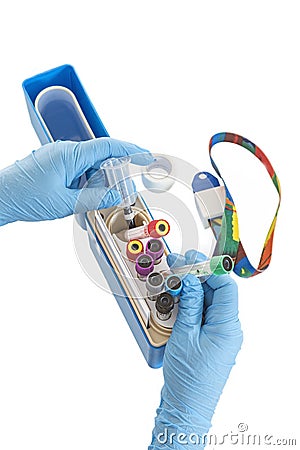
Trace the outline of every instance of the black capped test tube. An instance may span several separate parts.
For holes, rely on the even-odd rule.
[[[169,319],[171,316],[172,312],[174,308],[174,300],[171,294],[167,293],[168,292],[164,292],[158,295],[155,305],[157,316],[160,320],[164,321]]]

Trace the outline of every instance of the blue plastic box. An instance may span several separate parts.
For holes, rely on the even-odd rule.
[[[51,138],[37,114],[34,104],[37,96],[45,88],[56,85],[65,87],[71,90],[75,95],[86,118],[96,138],[97,137],[102,137],[109,136],[101,120],[88,96],[83,87],[73,67],[69,65],[63,65],[27,79],[23,83],[23,88],[31,121],[42,145],[51,142]]]
[[[42,90],[51,86],[63,86],[73,92],[90,127],[95,137],[109,137],[108,133],[88,96],[83,87],[74,69],[71,65],[64,65],[26,79],[23,83],[23,88],[31,121],[41,143],[45,144],[58,139],[70,139],[64,129],[64,136],[60,136],[60,131],[54,130],[55,140],[44,125],[35,108],[35,102],[38,95]],[[123,313],[140,348],[149,366],[153,368],[157,368],[162,366],[165,345],[157,347],[153,346],[149,341],[132,306],[121,285],[116,274],[101,245],[90,222],[87,214],[81,218],[81,225],[87,226],[87,228],[91,248],[96,258]],[[67,128],[68,119],[65,115],[66,127]]]

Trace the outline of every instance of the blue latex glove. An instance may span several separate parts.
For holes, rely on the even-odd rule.
[[[180,299],[178,316],[170,338],[167,344],[163,363],[164,385],[161,394],[161,402],[157,412],[153,437],[149,450],[168,449],[186,449],[204,448],[202,436],[207,433],[211,425],[211,420],[220,396],[242,343],[242,333],[238,316],[238,296],[236,284],[229,275],[211,276],[203,284],[194,276],[189,274],[183,278],[183,288]],[[173,267],[203,261],[204,257],[192,249],[183,256],[172,254],[168,255],[168,264]]]
[[[108,158],[130,155],[132,163],[146,165],[152,162],[153,158],[149,152],[132,144],[108,138],[100,138],[82,142],[60,141],[45,145],[33,152],[27,157],[0,171],[0,226],[15,221],[32,221],[51,220],[64,217],[69,215],[112,206],[118,204],[121,200],[117,191],[104,188],[104,177],[97,174],[91,177],[90,181],[85,188],[80,189],[79,182],[81,175],[87,173],[89,177],[96,172],[102,161]]]

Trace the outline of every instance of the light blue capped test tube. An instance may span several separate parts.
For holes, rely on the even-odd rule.
[[[134,221],[134,213],[131,206],[135,203],[137,195],[134,185],[133,181],[130,176],[129,166],[130,160],[129,156],[124,157],[118,158],[113,157],[106,160],[101,164],[100,168],[104,170],[106,176],[107,182],[109,187],[118,191],[122,199],[122,202],[120,206],[122,206],[124,210],[124,217],[128,224],[129,228],[133,228],[135,226]]]
[[[176,303],[178,303],[181,290],[182,290],[182,282],[180,276],[179,276],[175,274],[170,274],[165,280],[166,293],[167,292],[168,292],[173,296],[175,304]]]

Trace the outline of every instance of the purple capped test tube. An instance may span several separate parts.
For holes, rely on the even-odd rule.
[[[136,265],[135,266],[138,277],[142,280],[145,280],[148,274],[152,272],[154,268],[154,263],[153,259],[150,255],[146,254],[142,254],[140,255],[139,255],[136,261]]]
[[[146,245],[146,253],[152,257],[154,261],[154,264],[158,264],[161,260],[162,256],[164,252],[164,248],[163,241],[160,239],[155,239],[153,238],[148,241]]]

